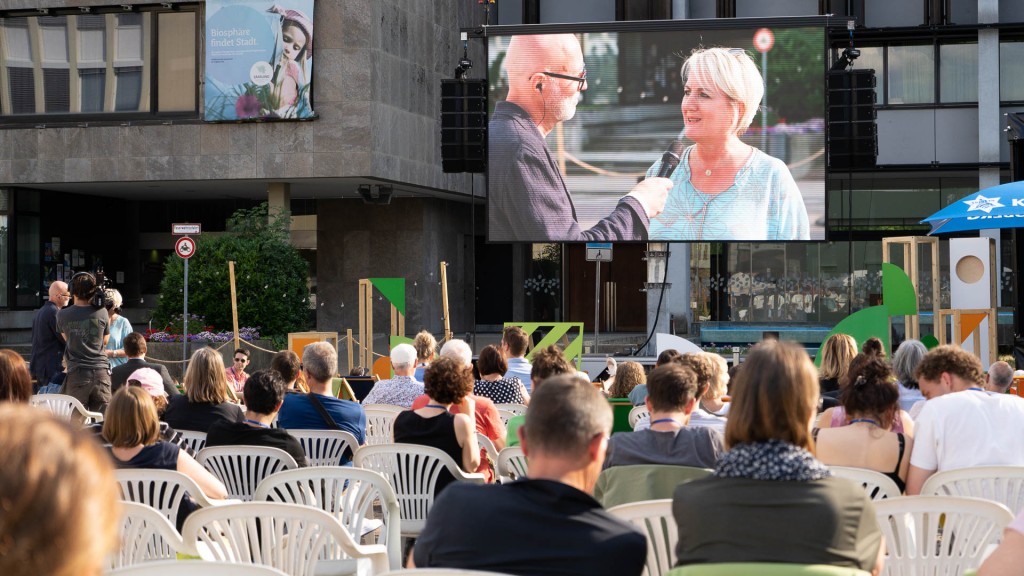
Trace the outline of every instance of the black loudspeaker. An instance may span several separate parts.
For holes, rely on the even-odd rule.
[[[441,112],[442,126],[441,149],[443,173],[483,173],[486,168],[487,119],[487,81],[483,79],[460,80],[444,79],[441,86]]]
[[[876,79],[874,70],[855,69],[857,70],[831,71],[828,75],[829,168],[838,170],[875,167],[877,160],[877,130],[875,104],[876,100],[875,90]]]

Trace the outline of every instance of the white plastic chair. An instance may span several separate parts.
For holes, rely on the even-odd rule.
[[[520,446],[505,447],[499,454],[497,461],[497,474],[500,481],[504,482],[519,479],[527,476],[528,468],[527,460]]]
[[[410,444],[390,444],[363,447],[356,453],[355,466],[379,472],[387,478],[394,489],[400,506],[402,536],[419,536],[434,500],[436,482],[442,470],[447,469],[456,479],[478,483],[485,483],[484,474],[464,472],[443,450],[426,446]]]
[[[477,432],[477,436],[478,444],[486,453],[489,460],[496,466],[499,454],[499,453],[495,445],[491,439],[482,433]]]
[[[983,499],[945,496],[910,496],[874,501],[877,519],[885,539],[887,555],[883,574],[890,576],[925,574],[932,576],[959,576],[969,569],[976,569],[981,563],[988,548],[998,542],[1006,525],[1013,520],[1013,514],[1004,505]]]
[[[251,564],[265,564],[281,570],[291,576],[314,576],[318,573],[368,575],[380,574],[388,569],[387,549],[381,545],[363,545],[356,543],[352,536],[331,514],[310,506],[271,502],[248,502],[198,510],[187,519],[182,530],[183,541],[188,553],[197,555],[206,560],[215,560]],[[347,557],[346,561],[333,559]]]
[[[107,572],[107,576],[181,576],[184,571],[191,576],[288,576],[283,572],[270,566],[239,564],[224,562],[192,562],[184,563],[180,561],[162,561],[146,563],[142,565],[121,568]]]
[[[187,446],[197,453],[206,447],[207,433],[205,432],[188,430],[175,430],[182,435],[182,439]]]
[[[250,501],[259,482],[268,476],[280,471],[299,468],[293,457],[283,450],[277,448],[260,446],[217,446],[205,448],[198,453],[197,461],[222,481],[227,489],[229,497],[245,501]]]
[[[609,513],[631,523],[647,536],[647,556],[643,576],[662,576],[672,570],[676,562],[675,548],[678,541],[678,532],[677,525],[672,513],[672,499],[661,499],[624,504],[607,509]]]
[[[30,397],[30,405],[49,410],[52,414],[68,422],[76,423],[78,421],[73,418],[76,413],[83,418],[83,425],[103,422],[103,413],[87,410],[81,402],[73,396],[61,394],[37,394]]]
[[[382,527],[375,543],[387,546],[390,567],[398,569],[402,566],[399,504],[394,491],[384,476],[374,471],[353,467],[325,466],[314,468],[304,468],[279,472],[264,479],[259,485],[254,495],[254,501],[267,501],[300,504],[315,507],[331,514],[359,541],[363,535]],[[377,505],[381,510],[379,514],[374,511]]]
[[[921,491],[921,495],[940,495],[974,497],[998,502],[1006,506],[1012,511],[1024,510],[1024,466],[978,466],[978,467],[941,471],[934,474],[925,481]]]
[[[379,576],[476,576],[508,576],[507,574],[487,571],[468,570],[448,568],[418,568],[414,569],[404,569],[388,572]]]
[[[527,406],[521,404],[504,403],[495,405],[503,425],[507,428],[508,424],[508,420],[517,415],[521,415],[526,414]]]
[[[348,432],[339,430],[298,430],[287,430],[294,437],[300,442],[305,453],[308,465],[313,467],[330,466],[339,466],[346,451],[350,451],[353,455],[359,447],[358,441],[354,435]]]
[[[200,507],[208,507],[231,502],[224,500],[209,500],[191,477],[175,471],[154,469],[120,469],[115,471],[115,476],[120,487],[122,500],[148,506],[160,512],[173,526],[176,522],[178,511],[186,492],[191,496]]]
[[[628,417],[629,426],[634,429],[638,420],[645,417],[649,417],[649,411],[645,405],[641,405],[635,406],[630,410]]]
[[[877,471],[862,468],[838,466],[828,466],[835,476],[848,479],[861,485],[871,500],[876,501],[884,499],[900,497],[902,493],[897,485],[892,479]]]
[[[366,445],[374,445],[389,444],[393,443],[393,423],[398,414],[405,410],[404,408],[392,405],[378,404],[364,406],[366,417]]]
[[[117,568],[160,560],[175,560],[178,552],[184,549],[182,539],[172,523],[159,511],[147,505],[131,502],[122,502],[122,519],[120,535],[120,549],[110,557],[110,568]]]

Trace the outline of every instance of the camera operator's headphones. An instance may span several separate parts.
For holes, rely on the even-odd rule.
[[[91,272],[82,271],[74,274],[71,279],[70,282],[72,289],[76,280],[81,277],[86,277],[92,280],[94,287],[93,296],[90,298],[89,303],[96,308],[101,308],[105,307],[106,300],[104,290],[98,284],[95,276]]]

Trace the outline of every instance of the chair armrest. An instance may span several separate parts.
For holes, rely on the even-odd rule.
[[[484,474],[480,473],[466,473],[460,470],[458,470],[459,473],[454,475],[456,480],[463,481],[467,481],[472,483],[485,484],[486,480]]]

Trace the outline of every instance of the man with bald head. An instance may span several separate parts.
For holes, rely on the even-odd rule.
[[[32,342],[30,366],[30,372],[35,379],[34,390],[49,383],[57,373],[62,372],[61,362],[64,355],[66,343],[62,335],[57,329],[56,321],[57,311],[68,305],[71,296],[67,283],[60,281],[56,281],[50,284],[48,295],[48,300],[35,314],[32,324]]]
[[[647,240],[649,220],[662,211],[672,183],[668,178],[649,178],[639,183],[625,196],[620,198],[612,213],[585,231],[579,226],[575,206],[556,159],[546,145],[545,138],[559,123],[573,119],[580,94],[588,87],[580,42],[571,34],[513,36],[510,42],[504,62],[509,88],[506,100],[497,103],[489,122],[489,235],[493,241],[598,241]]]

